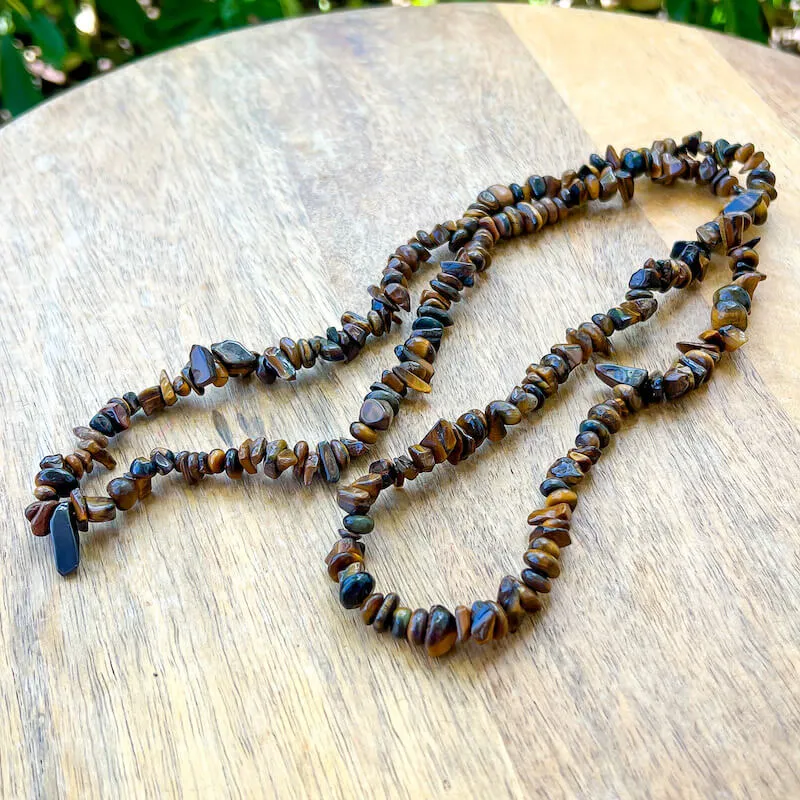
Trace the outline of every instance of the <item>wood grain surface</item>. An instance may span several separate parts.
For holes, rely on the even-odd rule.
[[[800,501],[800,280],[800,61],[693,29],[621,16],[518,6],[456,5],[423,10],[387,9],[289,21],[214,38],[137,63],[50,102],[0,132],[1,369],[0,794],[4,797],[526,797],[800,797]],[[289,480],[209,481],[193,489],[167,479],[139,509],[83,538],[81,570],[69,581],[56,575],[48,542],[32,538],[22,517],[39,457],[72,446],[71,426],[85,422],[108,396],[152,384],[161,369],[180,370],[191,345],[235,337],[255,348],[322,331],[346,309],[360,310],[388,252],[420,228],[458,214],[484,186],[575,166],[605,144],[640,146],[700,129],[711,138],[756,142],[773,164],[780,193],[763,233],[762,266],[771,277],[758,291],[746,347],[720,366],[711,385],[672,407],[644,412],[617,440],[584,489],[562,577],[539,620],[496,646],[466,649],[439,662],[362,626],[355,614],[342,611],[322,563],[341,519],[330,486],[302,490]],[[631,271],[714,215],[720,203],[694,188],[641,187],[628,210],[615,202],[534,237],[502,246],[486,278],[463,305],[438,363],[433,395],[412,401],[376,452],[397,456],[435,421],[502,396],[568,327],[621,299]],[[378,505],[369,556],[380,589],[395,588],[412,607],[438,601],[451,605],[493,595],[502,575],[519,569],[529,513],[546,467],[570,445],[580,418],[606,391],[586,370],[549,409],[465,465],[426,476]],[[134,427],[115,452],[122,464],[158,445],[205,450],[256,435],[315,440],[345,433],[368,383],[392,360],[399,334],[374,345],[348,368],[316,370],[289,387],[234,383]],[[673,343],[707,327],[710,295],[727,276],[719,264],[704,285],[664,300],[655,319],[615,338],[620,362],[661,369],[673,358]]]

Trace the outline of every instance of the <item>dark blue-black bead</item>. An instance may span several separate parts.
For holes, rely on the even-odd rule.
[[[624,167],[628,171],[635,177],[643,174],[646,166],[644,157],[637,151],[631,151],[626,153],[622,161]]]
[[[436,329],[442,332],[444,325],[439,320],[429,316],[421,316],[414,320],[411,327],[413,331],[428,329]],[[426,338],[430,339],[426,334]]]
[[[557,478],[546,478],[540,485],[539,489],[541,494],[546,497],[555,491],[567,489],[571,487],[563,481]]]
[[[127,403],[130,410],[130,414],[133,415],[137,413],[140,409],[141,405],[135,392],[127,392],[121,397]]]
[[[545,196],[547,192],[546,182],[542,176],[535,175],[530,177],[528,180],[529,187],[530,186],[533,198],[538,200]]]
[[[118,432],[111,419],[101,412],[100,412],[91,419],[88,426],[108,437],[113,437]]]
[[[36,477],[37,485],[49,486],[57,492],[59,496],[65,497],[74,489],[78,487],[79,483],[76,477],[68,470],[55,467],[47,467],[39,472]]]
[[[79,536],[77,524],[71,502],[60,502],[56,508],[51,518],[50,525],[50,531],[56,567],[59,573],[65,576],[75,571],[79,564]]]
[[[611,438],[611,434],[609,430],[604,424],[597,420],[589,419],[584,419],[578,428],[581,433],[592,432],[596,434],[600,440],[600,447],[603,448],[609,444]]]
[[[523,388],[525,392],[534,396],[537,398],[538,402],[537,408],[541,408],[545,404],[546,396],[542,390],[538,386],[531,384],[524,384]]]
[[[225,340],[211,345],[211,350],[214,355],[226,368],[230,375],[247,375],[256,369],[258,356],[235,340]]]
[[[157,472],[157,467],[151,460],[142,458],[136,458],[131,462],[129,470],[130,474],[134,477],[153,477]]]
[[[348,609],[358,608],[372,592],[374,587],[374,578],[368,572],[361,572],[350,575],[340,582],[339,595],[341,604]]]
[[[443,327],[449,327],[453,325],[452,318],[448,312],[435,306],[427,305],[420,305],[417,310],[417,316],[419,319],[426,318],[432,318],[440,322]]]

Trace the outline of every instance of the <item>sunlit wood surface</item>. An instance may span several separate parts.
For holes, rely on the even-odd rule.
[[[342,13],[249,29],[144,60],[50,102],[1,131],[0,456],[2,523],[0,586],[0,794],[4,797],[275,796],[290,797],[797,797],[800,793],[800,580],[798,576],[800,425],[800,60],[688,28],[623,16],[514,6],[471,5]],[[561,577],[542,616],[497,646],[470,648],[439,662],[366,628],[340,606],[322,563],[341,519],[330,486],[302,490],[289,480],[207,481],[195,489],[167,479],[139,509],[83,538],[81,570],[69,581],[55,574],[48,541],[31,538],[22,516],[40,456],[72,447],[71,426],[85,421],[109,396],[152,384],[163,366],[175,375],[193,344],[235,337],[255,348],[324,331],[346,309],[360,310],[388,252],[419,229],[459,213],[484,186],[575,166],[605,144],[640,146],[695,130],[763,147],[777,175],[780,196],[763,231],[762,266],[771,278],[758,289],[746,347],[720,365],[710,386],[668,409],[647,411],[619,437],[585,486]],[[630,209],[615,202],[537,236],[502,246],[488,275],[462,306],[438,362],[433,395],[410,402],[375,454],[399,455],[437,420],[501,397],[572,326],[622,298],[630,272],[717,213],[719,202],[697,189],[641,186]],[[546,467],[570,445],[581,417],[606,391],[585,369],[547,410],[457,470],[445,468],[380,502],[368,555],[380,589],[395,588],[412,607],[492,597],[503,574],[520,569],[529,513]],[[122,465],[158,444],[206,450],[251,436],[318,439],[344,434],[369,383],[393,360],[394,335],[370,348],[351,367],[307,372],[295,385],[270,388],[236,382],[134,427],[115,452]],[[664,300],[655,319],[615,338],[620,362],[663,369],[673,357],[673,343],[706,328],[711,294],[727,276],[719,264],[704,285]]]

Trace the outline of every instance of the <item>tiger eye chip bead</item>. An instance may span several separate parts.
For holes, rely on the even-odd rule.
[[[424,642],[429,656],[434,657],[440,657],[446,654],[455,646],[457,638],[457,629],[455,617],[444,607],[440,605],[435,605],[429,610]]]

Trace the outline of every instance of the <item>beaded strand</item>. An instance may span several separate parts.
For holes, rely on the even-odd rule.
[[[566,331],[565,339],[530,367],[506,399],[464,413],[453,423],[441,418],[421,441],[396,458],[373,461],[367,474],[338,490],[338,503],[346,513],[339,539],[326,558],[329,577],[338,583],[341,603],[347,608],[360,608],[364,623],[426,647],[431,657],[445,654],[459,641],[489,642],[517,629],[525,615],[537,611],[560,571],[560,550],[570,544],[570,521],[577,502],[576,488],[627,417],[649,404],[674,400],[708,381],[721,354],[744,345],[753,293],[765,275],[758,271],[757,239],[742,241],[750,224],[764,224],[770,202],[776,198],[775,177],[763,153],[748,145],[703,141],[699,132],[683,138],[680,146],[672,139],[658,140],[649,148],[608,150],[560,177],[532,175],[524,184],[494,185],[483,191],[458,220],[440,223],[429,233],[422,231],[390,255],[379,285],[368,288],[372,306],[366,316],[345,311],[339,329],[296,341],[285,337],[259,354],[232,340],[191,347],[188,364],[172,379],[162,370],[158,385],[110,399],[86,425],[73,429],[79,441],[73,453],[43,457],[35,481],[35,501],[24,511],[35,535],[51,535],[58,572],[68,574],[78,568],[80,535],[93,523],[109,521],[150,494],[153,477],[177,471],[190,486],[221,472],[235,480],[260,471],[274,479],[290,469],[297,482],[309,486],[316,475],[331,484],[391,426],[409,390],[428,394],[445,331],[453,324],[452,307],[490,264],[497,241],[537,232],[595,200],[608,201],[618,192],[626,204],[633,198],[635,178],[646,175],[660,185],[688,179],[729,200],[717,218],[697,228],[696,240],[675,242],[668,259],[650,259],[632,275],[623,302]],[[375,594],[373,576],[364,570],[364,537],[374,529],[369,510],[382,490],[402,484],[446,461],[454,465],[471,456],[484,441],[502,441],[509,428],[542,407],[575,370],[596,353],[610,355],[612,334],[651,318],[659,306],[655,295],[704,279],[713,250],[728,255],[733,279],[714,294],[712,326],[693,341],[678,342],[679,358],[662,374],[614,364],[597,364],[594,371],[613,391],[613,397],[589,410],[571,450],[552,465],[540,489],[545,501],[527,520],[532,528],[520,578],[505,576],[495,601],[481,601],[449,611],[439,604],[428,611],[400,606],[397,594]],[[394,349],[398,362],[370,386],[349,436],[316,443],[247,438],[238,448],[174,452],[162,447],[132,461],[127,473],[108,482],[106,497],[84,496],[79,482],[98,463],[110,470],[117,465],[108,450],[109,440],[127,429],[140,410],[147,417],[177,403],[178,398],[254,374],[262,384],[295,380],[298,370],[323,362],[351,362],[371,340],[386,334],[411,307],[409,281],[431,257],[431,250],[447,244],[455,259],[438,263],[439,272],[421,294],[410,336]],[[729,170],[736,162],[747,175],[745,189]]]

